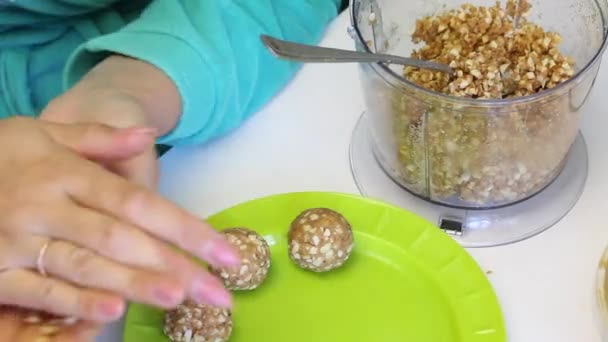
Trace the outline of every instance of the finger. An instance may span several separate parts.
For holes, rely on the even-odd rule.
[[[15,251],[14,245],[8,237],[4,234],[0,233],[0,272],[4,271],[17,266],[20,264],[20,259],[18,255]]]
[[[158,163],[154,149],[147,149],[146,151],[132,158],[122,161],[117,161],[109,165],[109,169],[124,178],[149,189],[156,189],[158,182]]]
[[[137,228],[108,216],[89,209],[75,207],[54,211],[47,220],[50,224],[49,230],[34,233],[56,238],[48,243],[43,261],[49,273],[83,287],[92,287],[113,292],[128,299],[166,308],[171,308],[183,301],[185,294],[196,301],[221,306],[231,306],[230,294],[218,279],[214,280],[207,270],[162,242],[152,238]],[[36,267],[38,254],[47,240],[42,238],[32,239],[18,238],[13,244],[30,256],[28,262],[19,264],[22,267]]]
[[[45,122],[44,127],[47,133],[56,141],[61,144],[70,148],[89,159],[102,160],[118,160],[132,157],[141,153],[155,143],[156,129],[146,127],[116,128],[107,125],[95,123],[74,123],[68,124]]]
[[[156,273],[130,268],[101,257],[84,248],[63,241],[54,241],[49,246],[45,259],[45,266],[49,274],[62,278],[83,287],[92,287],[113,292],[124,297],[129,300],[157,306],[168,309],[176,306],[186,299],[186,292],[183,286],[179,282]],[[231,307],[230,295],[221,282],[206,272],[202,272],[193,280],[192,291],[189,297],[196,301],[223,307]]]
[[[96,254],[89,250],[64,241],[56,240],[49,244],[44,260],[45,270],[51,275],[82,287],[99,289],[114,293],[128,300],[168,308],[175,307],[185,299],[185,293],[182,285],[171,279],[167,279],[159,274],[147,271],[130,268],[107,259]]]
[[[57,207],[45,215],[46,225],[35,225],[29,232],[36,235],[45,236],[59,240],[65,240],[77,245],[90,249],[101,255],[123,264],[161,273],[169,272],[183,280],[188,281],[202,271],[202,268],[189,258],[173,249],[168,244],[149,235],[139,228],[124,221],[103,213],[71,203],[70,204]],[[29,255],[35,254],[39,244],[34,244]]]
[[[238,253],[231,244],[226,241],[223,236],[209,225],[191,215],[155,193],[107,172],[95,164],[79,169],[80,177],[70,177],[67,192],[81,205],[108,213],[143,229],[152,235],[171,243],[207,261],[211,264],[218,267],[235,266],[240,262]],[[92,183],[91,179],[97,180]]]
[[[125,309],[125,302],[119,297],[96,290],[78,288],[65,282],[49,277],[44,277],[37,273],[27,270],[16,270],[0,272],[0,303],[34,309],[62,316],[72,316],[86,320],[102,323],[110,322],[120,318]]]

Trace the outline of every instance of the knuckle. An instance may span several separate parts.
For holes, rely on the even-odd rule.
[[[11,245],[6,237],[0,234],[0,273],[9,269],[15,266],[16,262],[13,248],[11,248]]]
[[[33,194],[28,191],[30,198],[24,198],[27,194],[25,193],[9,195],[11,203],[4,201],[0,201],[0,211],[4,212],[0,221],[0,234],[4,234],[7,238],[13,240],[26,234],[34,233],[35,234],[41,233],[46,230],[54,215],[52,204],[57,198],[48,198],[43,199],[39,194]]]
[[[206,241],[203,233],[194,231],[187,229],[188,225],[183,221],[184,222],[174,229],[173,229],[168,233],[173,235],[176,243],[181,247],[187,249],[200,248]]]
[[[56,291],[54,290],[56,289],[55,285],[52,281],[44,280],[41,285],[39,290],[41,298],[47,299],[55,297],[54,296]]]
[[[126,189],[123,195],[122,202],[122,207],[128,217],[135,217],[141,215],[144,211],[147,206],[146,205],[149,199],[147,192],[145,190],[135,187],[129,187],[129,189]]]
[[[66,178],[69,179],[69,175],[66,175],[66,170],[63,166],[65,161],[58,154],[53,154],[45,153],[45,154],[28,163],[25,167],[21,168],[17,179],[15,191],[22,194],[32,191],[40,192],[40,188],[47,188],[63,182]]]
[[[97,301],[96,296],[86,292],[82,290],[77,291],[75,298],[75,309],[79,314],[79,316],[87,317],[91,317],[95,316],[96,310],[96,303]]]
[[[173,222],[175,222],[175,227],[167,231],[168,237],[173,239],[183,247],[200,247],[201,243],[205,242],[205,240],[209,239],[209,232],[202,228],[198,225],[199,221],[188,214],[177,210],[173,215]]]
[[[37,215],[32,214],[36,212],[35,207],[31,202],[27,202],[19,200],[16,200],[15,205],[11,206],[9,210],[5,214],[5,216],[2,221],[4,221],[3,228],[13,233],[24,232],[22,231],[29,230],[28,227],[37,222]]]
[[[18,298],[14,294],[16,289],[19,285],[19,274],[20,272],[13,269],[3,270],[5,271],[0,272],[0,309],[3,305],[14,304],[18,304]]]
[[[88,124],[83,124],[79,125],[80,131],[81,134],[83,138],[95,137],[95,136],[99,135],[102,126],[101,124],[93,123],[86,123]]]
[[[152,278],[144,271],[140,271],[135,270],[129,271],[125,274],[125,284],[128,286],[124,289],[128,292],[126,294],[130,296],[136,296],[142,293],[150,293],[150,291],[146,291],[146,289],[155,285],[154,279],[150,279]]]
[[[74,278],[78,281],[82,281],[85,279],[90,279],[96,274],[96,270],[95,263],[97,256],[92,252],[87,249],[78,247],[71,247],[68,253],[68,259],[69,267],[72,273]]]
[[[115,248],[120,243],[121,239],[120,237],[123,230],[124,230],[121,223],[113,219],[109,218],[103,218],[99,224],[97,236],[94,242],[93,242],[98,249],[102,249],[107,250],[111,252],[121,252]]]
[[[38,289],[38,294],[39,302],[41,307],[50,311],[57,311],[56,303],[62,301],[58,297],[59,293],[58,292],[57,283],[49,279],[43,279]]]

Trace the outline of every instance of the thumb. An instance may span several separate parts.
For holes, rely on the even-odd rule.
[[[116,128],[106,125],[98,123],[77,123],[67,124],[46,122],[44,125],[46,132],[57,142],[73,150],[86,158],[105,161],[118,160],[130,158],[141,153],[154,143],[156,132],[155,128],[144,127]]]

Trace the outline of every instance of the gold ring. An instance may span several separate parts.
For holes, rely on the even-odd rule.
[[[46,270],[44,265],[44,261],[45,255],[51,241],[47,241],[41,248],[39,251],[37,259],[36,264],[37,269],[40,274],[45,277],[47,276]]]

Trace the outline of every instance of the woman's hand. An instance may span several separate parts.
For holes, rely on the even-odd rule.
[[[101,329],[101,325],[89,322],[81,321],[70,321],[49,317],[44,317],[39,314],[27,310],[11,307],[4,307],[0,306],[0,341],[21,342],[83,342],[92,342]]]
[[[0,144],[6,148],[0,156],[0,268],[0,303],[39,310],[101,323],[115,320],[121,316],[125,308],[125,299],[166,308],[173,307],[188,297],[218,306],[231,306],[231,299],[221,282],[185,256],[174,251],[174,245],[214,265],[225,266],[238,264],[238,255],[221,236],[208,225],[150,191],[108,171],[94,161],[109,163],[139,155],[154,141],[154,131],[147,128],[116,129],[97,124],[61,124],[23,118],[0,120]]]
[[[142,61],[123,56],[114,55],[107,58],[96,66],[79,82],[64,94],[52,101],[42,113],[41,118],[50,121],[66,123],[101,123],[114,127],[129,127],[135,125],[146,125],[156,128],[159,135],[164,135],[176,126],[181,112],[181,98],[174,84],[163,72],[152,65]],[[156,188],[158,177],[157,155],[153,145],[140,154],[128,159],[104,165],[110,170],[134,182],[152,188]]]
[[[41,113],[41,119],[60,123],[101,123],[113,127],[122,128],[142,125],[151,126],[143,108],[136,99],[117,90],[111,89],[95,89],[69,92],[55,100]],[[109,170],[129,180],[152,189],[156,189],[159,177],[157,156],[154,144],[150,143],[141,153],[135,154],[128,158],[106,161],[101,164]],[[123,147],[116,146],[119,151]]]

